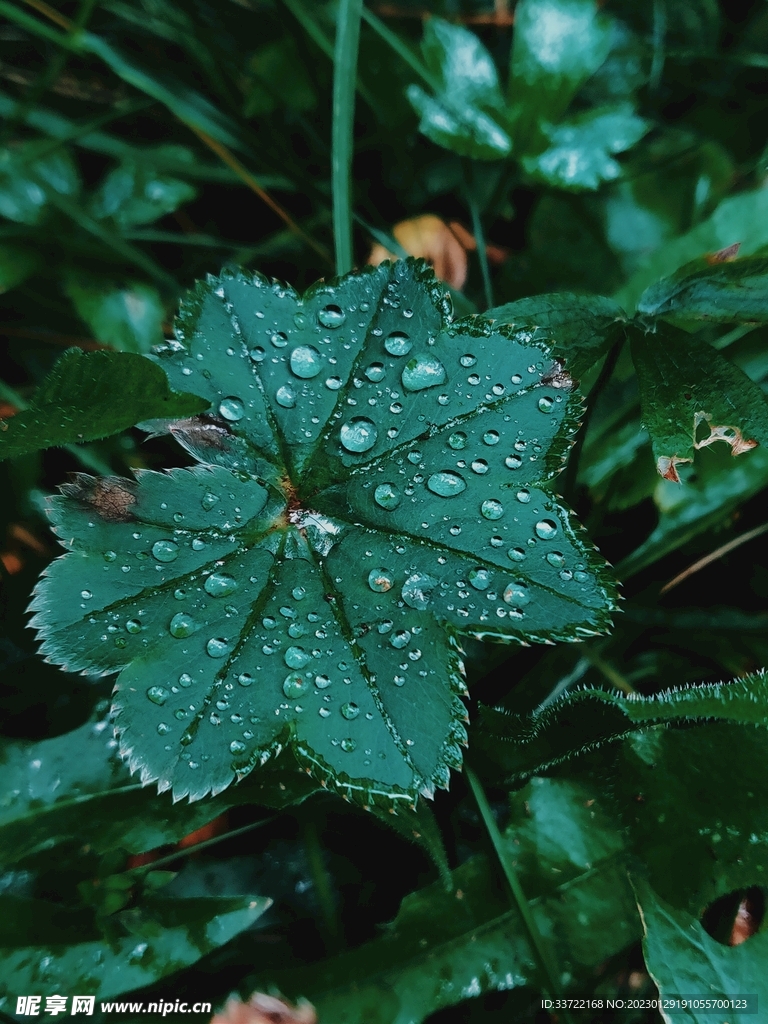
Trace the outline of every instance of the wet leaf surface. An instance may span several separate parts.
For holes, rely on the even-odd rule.
[[[69,553],[49,567],[33,602],[45,656],[72,669],[120,673],[115,702],[121,749],[143,781],[191,798],[219,792],[289,744],[303,767],[360,802],[431,794],[461,762],[460,746],[466,740],[460,634],[521,643],[581,639],[606,629],[615,596],[603,564],[551,487],[571,442],[579,406],[575,392],[552,385],[553,361],[544,345],[530,344],[529,333],[475,319],[452,321],[442,290],[423,263],[405,260],[315,287],[302,298],[283,286],[233,273],[200,286],[182,308],[176,339],[158,359],[173,386],[194,388],[211,404],[206,416],[169,425],[176,438],[206,465],[168,473],[140,472],[136,481],[79,479],[52,503],[51,518]]]

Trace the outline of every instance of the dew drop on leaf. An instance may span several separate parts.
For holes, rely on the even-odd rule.
[[[243,403],[239,398],[232,396],[223,399],[219,405],[219,412],[222,418],[231,422],[236,422],[243,418],[245,411]]]
[[[461,450],[465,448],[467,443],[467,435],[462,431],[456,431],[449,436],[448,443],[451,448],[455,450]]]
[[[340,389],[342,385],[342,380],[337,376],[333,376],[326,379],[325,383],[326,387],[330,390],[335,391]]]
[[[546,554],[546,561],[555,568],[560,568],[564,565],[565,559],[562,552],[552,551]]]
[[[277,348],[283,348],[287,346],[288,340],[287,335],[281,331],[276,331],[271,336],[270,340],[273,346]]]
[[[315,686],[319,689],[324,689],[331,685],[331,680],[327,675],[320,674],[314,677],[314,682]]]
[[[289,409],[295,407],[297,398],[295,390],[290,385],[282,385],[277,391],[275,397],[276,402],[282,407]]]
[[[530,492],[526,489],[522,489],[517,492],[516,497],[519,502],[526,504],[530,502]]]
[[[402,372],[401,380],[404,388],[411,392],[417,392],[444,383],[447,378],[446,370],[442,363],[433,356],[419,355],[408,361]]]
[[[197,551],[201,551],[205,548],[206,544],[205,540],[199,537],[195,537],[192,541],[191,545],[193,550]]]
[[[114,562],[116,559],[116,551],[109,550],[105,552],[103,556],[105,561],[110,562]]]
[[[463,492],[466,488],[466,483],[460,474],[450,471],[441,471],[431,475],[427,481],[427,486],[430,491],[435,494],[442,497],[453,497]]]
[[[488,472],[489,466],[486,460],[482,459],[475,459],[471,464],[471,468],[477,475],[483,475]]]
[[[484,432],[483,438],[483,442],[487,445],[491,446],[497,444],[500,439],[500,436],[498,432],[494,430]]]
[[[411,639],[411,633],[406,630],[397,630],[390,638],[390,645],[396,649],[401,649],[407,646]]]
[[[529,602],[530,598],[526,587],[522,584],[518,583],[514,583],[507,586],[503,593],[503,600],[508,604],[516,606],[523,605]]]
[[[476,357],[472,354],[468,353],[460,357],[460,363],[463,367],[467,368],[473,366],[477,361]]]
[[[534,529],[539,538],[545,540],[551,540],[557,535],[557,524],[552,520],[546,519],[537,522]]]
[[[192,616],[186,613],[177,613],[171,620],[169,627],[169,631],[173,637],[178,639],[185,638],[192,635],[197,629],[198,625]]]
[[[251,348],[249,352],[249,356],[252,361],[256,363],[262,362],[264,360],[266,353],[264,349],[260,346],[256,346]]]
[[[373,362],[365,369],[365,375],[369,381],[376,383],[382,380],[385,375],[385,368],[383,364],[379,362]]]
[[[247,672],[242,672],[244,673],[239,674],[237,678],[240,685],[247,687],[251,685],[254,681],[253,675]]]
[[[342,309],[337,305],[333,304],[328,304],[318,312],[318,321],[324,327],[331,329],[335,329],[341,327],[344,323],[346,319],[346,315]]]
[[[171,562],[175,560],[179,553],[179,547],[177,543],[171,540],[159,540],[154,543],[151,550],[155,559],[161,562]]]
[[[246,746],[242,741],[234,740],[230,742],[229,747],[230,752],[234,754],[239,754],[245,752]]]
[[[312,655],[299,646],[291,646],[285,651],[284,660],[287,667],[295,669],[299,669],[304,667],[312,660]]]
[[[503,516],[504,510],[501,502],[495,499],[486,499],[481,505],[481,513],[483,517],[489,520],[498,520]]]
[[[356,741],[351,738],[346,738],[341,740],[340,745],[341,749],[345,752],[353,752],[356,748]]]
[[[518,547],[514,547],[509,549],[508,553],[508,557],[513,561],[520,562],[524,560],[526,556],[524,549]]]
[[[286,676],[282,686],[284,695],[290,699],[294,699],[299,697],[306,693],[309,688],[309,682],[306,676],[302,672],[295,671]]]
[[[147,696],[151,702],[160,706],[165,704],[170,694],[168,690],[160,686],[153,686],[148,688],[147,692]]]
[[[179,677],[179,682],[181,686],[187,688],[191,685],[193,681],[191,676],[187,673],[182,673]]]
[[[201,506],[206,511],[210,511],[220,500],[219,496],[210,491],[207,491],[201,500]]]
[[[209,656],[216,659],[225,657],[232,648],[228,640],[224,638],[211,638],[206,645],[206,650]]]
[[[553,401],[551,398],[544,396],[538,400],[537,406],[540,411],[548,414],[551,410],[553,405]]]
[[[402,599],[408,606],[417,610],[425,610],[428,606],[432,591],[439,581],[426,573],[417,572],[407,578],[402,589]]]
[[[360,710],[357,704],[353,702],[346,702],[341,706],[340,710],[343,717],[348,720],[353,720],[358,717]]]
[[[489,587],[492,578],[491,573],[487,568],[479,567],[471,570],[468,575],[468,579],[471,586],[478,591],[485,591]]]
[[[292,350],[289,361],[291,370],[297,377],[304,379],[310,379],[315,377],[321,372],[323,365],[323,360],[317,349],[312,346],[298,346]]]
[[[396,331],[389,334],[384,343],[384,348],[390,355],[397,356],[404,356],[408,354],[412,347],[412,342],[407,334],[403,332]]]
[[[141,622],[137,619],[131,619],[126,622],[125,628],[127,632],[132,634],[136,634],[142,631],[142,626]]]
[[[170,730],[170,726],[166,723],[161,722],[157,726],[157,730],[156,730],[159,735],[166,735]]]
[[[89,590],[82,590],[80,595],[83,600],[87,600],[92,598],[92,592]]]
[[[238,585],[236,580],[230,575],[222,573],[213,573],[206,578],[204,585],[204,589],[212,597],[218,598],[230,595],[237,589]]]
[[[510,469],[518,469],[522,464],[522,460],[520,456],[514,455],[510,455],[505,458],[505,466]]]
[[[361,453],[369,450],[376,444],[378,433],[375,424],[370,420],[364,417],[356,417],[341,426],[340,432],[340,439],[343,446],[346,450],[355,453]]]
[[[368,584],[371,590],[382,593],[390,590],[394,582],[393,576],[385,569],[382,568],[372,569],[368,576]]]

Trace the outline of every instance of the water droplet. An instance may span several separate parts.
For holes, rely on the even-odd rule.
[[[522,583],[514,583],[507,586],[503,593],[503,599],[507,604],[515,606],[523,605],[528,603],[530,599],[527,589]]]
[[[164,705],[170,695],[168,690],[166,688],[159,686],[151,686],[147,691],[147,696],[151,702],[160,706]]]
[[[522,464],[522,458],[516,455],[510,455],[505,458],[505,466],[510,469],[518,469]]]
[[[549,564],[557,568],[561,568],[564,564],[565,560],[564,555],[560,552],[552,551],[547,553],[546,559]]]
[[[483,591],[487,590],[491,582],[492,576],[491,572],[487,569],[482,567],[478,567],[471,570],[468,575],[468,579],[471,586],[478,591]]]
[[[466,354],[460,357],[460,363],[463,367],[467,368],[473,366],[477,361],[476,357],[471,354]]]
[[[491,446],[497,444],[500,439],[500,436],[498,432],[494,430],[486,432],[483,436],[483,442],[487,445]]]
[[[204,510],[208,511],[214,507],[220,500],[219,496],[208,490],[203,496],[201,500],[201,505]]]
[[[411,633],[406,630],[397,630],[390,638],[390,642],[391,646],[397,649],[401,649],[407,646],[411,639]]]
[[[284,695],[290,699],[295,699],[306,693],[309,688],[309,680],[303,673],[297,672],[291,672],[285,679],[282,687]]]
[[[157,726],[156,732],[160,735],[166,735],[170,730],[170,726],[166,723],[161,722]]]
[[[346,315],[342,309],[336,304],[328,304],[317,313],[318,320],[322,326],[332,330],[341,327],[344,323],[346,319]]]
[[[243,403],[239,398],[232,396],[223,399],[219,405],[219,414],[226,420],[232,422],[236,422],[243,418],[245,411]]]
[[[341,740],[340,745],[341,749],[345,752],[353,752],[356,748],[356,741],[351,738],[346,738]]]
[[[348,720],[353,720],[358,717],[360,710],[356,704],[352,702],[346,702],[341,706],[340,710],[343,717]]]
[[[252,685],[254,681],[254,676],[247,672],[243,672],[237,677],[240,684],[245,687]]]
[[[401,378],[403,386],[407,391],[416,392],[444,383],[447,378],[446,370],[442,363],[433,356],[420,355],[409,360],[403,370]]]
[[[193,550],[198,551],[202,551],[206,546],[205,540],[199,537],[195,537],[192,541],[191,545]]]
[[[521,548],[510,548],[508,552],[508,557],[513,561],[519,562],[523,561],[526,557],[526,552]]]
[[[114,646],[118,648],[125,648],[127,644],[127,640],[123,637],[117,637],[114,641]]]
[[[126,631],[132,634],[136,634],[142,631],[142,626],[141,622],[137,619],[129,619],[125,625]]]
[[[494,535],[490,540],[490,545],[495,548],[502,547],[504,542],[502,536]]]
[[[461,450],[465,448],[467,443],[467,435],[462,431],[456,431],[449,436],[448,443],[451,448],[455,450]]]
[[[88,590],[84,590],[82,591],[81,592],[81,598],[83,598],[83,600],[87,600],[92,598],[92,592]]]
[[[310,379],[315,377],[321,372],[323,365],[323,360],[317,349],[312,346],[298,346],[292,350],[289,361],[291,370],[297,377],[304,379]]]
[[[355,453],[360,453],[368,451],[375,445],[378,436],[375,424],[369,419],[362,417],[356,417],[341,426],[340,432],[341,443],[346,450]]]
[[[277,389],[275,397],[277,404],[284,408],[293,408],[296,404],[296,391],[289,385],[284,385]]]
[[[368,576],[368,584],[371,589],[376,592],[383,593],[390,590],[394,582],[394,578],[386,569],[378,568],[371,571]]]
[[[476,474],[483,475],[488,472],[489,466],[486,460],[482,459],[475,459],[471,464],[471,468]]]
[[[258,363],[264,360],[266,353],[264,349],[260,346],[256,346],[251,348],[249,352],[249,357],[253,362]]]
[[[179,682],[182,687],[187,688],[192,685],[193,680],[191,676],[187,673],[182,673],[179,677]]]
[[[205,579],[204,586],[205,591],[212,597],[218,598],[230,595],[237,589],[238,585],[236,580],[230,575],[222,573],[213,573]]]
[[[461,534],[461,527],[457,524],[450,527],[449,531],[452,536],[457,536]]]
[[[519,502],[526,504],[530,502],[530,492],[526,489],[522,489],[517,492],[516,497]]]
[[[574,578],[577,582],[584,583],[589,580],[589,575],[585,572],[580,570],[574,571]]]
[[[284,660],[287,667],[295,669],[299,669],[305,667],[313,657],[302,648],[297,646],[291,646],[285,651]]]
[[[319,689],[324,689],[331,685],[331,679],[325,675],[321,674],[316,676],[315,677],[314,682],[315,686]]]
[[[395,331],[389,334],[384,343],[385,350],[391,355],[396,356],[404,356],[408,354],[412,347],[412,343],[408,335],[402,332]]]
[[[466,488],[466,482],[459,474],[451,471],[440,471],[430,476],[427,481],[427,486],[430,491],[435,494],[442,497],[453,497],[463,492]]]
[[[480,511],[483,517],[489,520],[498,520],[503,516],[504,510],[501,502],[495,499],[487,499],[482,503]]]
[[[553,404],[553,399],[545,396],[539,399],[537,405],[539,410],[545,413],[549,413],[551,411]]]
[[[419,463],[423,457],[422,452],[417,449],[409,452],[407,458],[410,463],[415,465]]]
[[[546,519],[538,522],[535,526],[535,531],[538,537],[544,540],[551,540],[557,535],[557,524],[552,520]]]
[[[516,385],[521,384],[523,379],[521,374],[514,374],[511,378],[511,382]]]
[[[432,591],[439,581],[428,574],[417,572],[407,578],[402,589],[402,599],[409,607],[419,610],[425,610],[428,606]]]
[[[476,374],[472,374],[467,378],[467,382],[472,386],[475,386],[480,383],[480,377]]]
[[[385,368],[383,364],[379,362],[373,362],[365,369],[365,375],[369,381],[376,383],[382,380],[385,375]]]
[[[174,638],[185,638],[193,634],[199,628],[197,622],[189,614],[183,613],[177,613],[171,620],[169,627],[169,631]]]
[[[241,741],[237,740],[232,740],[229,745],[230,752],[234,754],[239,754],[245,752],[246,748],[246,744]]]
[[[103,556],[105,561],[110,562],[114,562],[117,556],[115,551],[109,550],[105,552]]]
[[[206,645],[206,650],[209,656],[216,659],[225,657],[231,651],[231,646],[228,640],[224,638],[211,638]]]

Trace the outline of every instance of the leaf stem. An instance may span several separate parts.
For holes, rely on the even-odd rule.
[[[506,849],[503,838],[496,823],[482,785],[472,768],[465,766],[465,773],[482,820],[525,926],[532,947],[553,997],[558,994],[560,987],[557,980],[557,971],[552,962],[549,951],[539,930],[513,864]],[[563,1011],[563,1019],[569,1024],[573,1024],[572,1019],[567,1011]]]
[[[486,309],[492,308],[494,304],[492,286],[484,232],[478,204],[471,189],[467,189],[467,199],[472,222],[472,228],[476,243],[483,283]]]
[[[329,951],[337,951],[340,946],[341,931],[333,891],[333,884],[324,860],[316,822],[305,816],[301,822],[302,834],[305,850],[327,937]]]
[[[352,219],[351,206],[351,170],[352,166],[356,76],[362,8],[362,0],[340,0],[334,56],[333,104],[332,115],[332,174],[333,219],[336,271],[339,276],[348,273],[353,267]]]
[[[201,851],[219,843],[244,834],[255,829],[269,824],[277,820],[277,814],[269,818],[260,820],[203,841],[194,845],[180,849],[147,864],[130,869],[127,873],[137,875],[153,871],[172,863],[179,859]]]

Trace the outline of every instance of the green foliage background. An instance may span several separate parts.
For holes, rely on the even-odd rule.
[[[757,0],[558,0],[330,3],[301,0],[56,0],[0,0],[0,427],[2,622],[0,658],[0,1016],[14,1020],[17,995],[33,993],[222,1001],[260,989],[314,1002],[321,1024],[376,1024],[549,1021],[541,996],[587,996],[596,1000],[755,993],[765,1004],[765,877],[768,828],[766,649],[768,433],[768,172],[763,95],[768,64],[768,15]],[[59,551],[46,514],[46,497],[73,472],[105,477],[193,464],[156,422],[205,412],[209,400],[144,358],[171,336],[175,307],[195,281],[238,266],[304,288],[363,264],[374,241],[400,256],[393,225],[428,212],[465,225],[477,238],[465,287],[451,296],[456,316],[484,315],[499,329],[552,349],[585,397],[581,430],[556,486],[611,564],[624,598],[612,633],[554,646],[504,647],[465,637],[469,751],[447,790],[393,816],[384,802],[366,813],[327,791],[286,752],[212,798],[177,804],[119,763],[108,706],[114,679],[63,672],[40,657],[26,612],[36,579]],[[226,817],[198,850],[175,844],[223,813]],[[727,945],[740,906],[756,933],[739,946]],[[662,1020],[652,1008],[623,1012],[627,1024]],[[503,262],[488,266],[485,241],[508,250]],[[603,1022],[617,1018],[597,1005],[576,1019]],[[674,1020],[727,1020],[692,1010]]]

